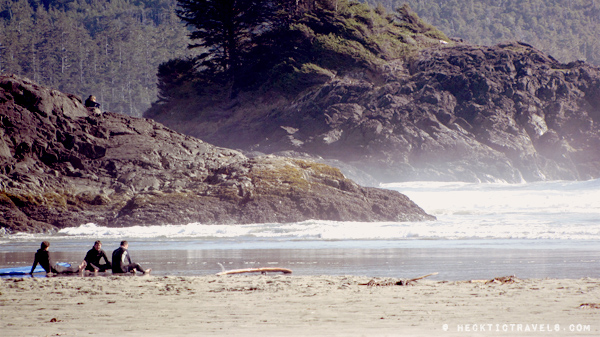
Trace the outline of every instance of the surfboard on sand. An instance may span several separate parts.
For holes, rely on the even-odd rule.
[[[284,268],[283,268],[264,267],[266,268],[254,268],[240,269],[225,271],[220,272],[215,275],[225,275],[240,274],[245,273],[259,273],[276,272],[280,272],[284,274],[291,274],[292,270]]]
[[[27,266],[25,267],[2,268],[0,270],[0,276],[12,276],[25,275],[29,274],[31,270],[31,266]],[[34,269],[34,273],[45,273],[45,270],[39,265]],[[58,265],[65,267],[70,267],[71,265],[72,264],[59,262]]]

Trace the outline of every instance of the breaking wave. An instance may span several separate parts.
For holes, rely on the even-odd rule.
[[[259,238],[273,240],[451,240],[478,239],[549,239],[572,240],[600,240],[600,179],[581,182],[547,182],[516,184],[488,183],[462,183],[418,182],[385,184],[380,187],[396,190],[407,195],[427,212],[437,217],[437,221],[419,222],[378,222],[374,223],[354,222],[319,221],[313,220],[294,223],[281,223],[208,225],[197,223],[183,225],[151,226],[135,225],[131,227],[115,228],[99,226],[91,222],[76,228],[63,229],[54,235],[66,238],[167,238],[246,239]],[[28,234],[17,234],[12,239],[24,239]]]

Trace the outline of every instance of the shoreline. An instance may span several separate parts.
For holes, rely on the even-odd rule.
[[[520,278],[538,278],[578,279],[585,277],[600,278],[598,266],[600,251],[597,244],[579,247],[576,251],[563,247],[538,247],[534,249],[457,247],[453,248],[400,248],[371,246],[366,248],[337,246],[316,249],[308,248],[300,249],[270,248],[267,244],[264,249],[250,248],[208,249],[188,249],[188,247],[203,246],[193,241],[181,244],[181,249],[171,249],[177,241],[167,246],[154,242],[130,242],[132,259],[145,267],[152,268],[154,276],[210,276],[222,271],[221,264],[226,270],[262,267],[274,267],[292,269],[295,276],[309,276],[324,275],[341,276],[345,275],[383,277],[401,277],[410,278],[434,272],[440,273],[431,280],[455,281],[492,278],[500,276],[515,275]],[[88,248],[88,241],[71,242],[72,250],[58,251],[66,245],[59,241],[51,252],[53,261],[79,264]],[[27,267],[32,265],[35,249],[34,245],[29,250],[0,252],[0,268]],[[113,248],[109,243],[107,251],[109,255]],[[162,249],[148,250],[153,247],[161,247]],[[2,247],[8,251],[11,247]]]
[[[29,278],[0,278],[0,330],[4,336],[91,335],[160,336],[252,336],[266,333],[279,336],[494,336],[600,336],[600,309],[593,306],[600,303],[600,278],[566,279],[517,279],[514,283],[420,280],[408,286],[368,286],[363,284],[373,280],[381,284],[399,279],[358,276],[303,276],[272,274],[263,275],[250,274],[223,276],[152,276],[127,277],[117,276]]]

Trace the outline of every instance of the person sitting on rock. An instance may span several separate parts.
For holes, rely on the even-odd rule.
[[[149,268],[145,270],[137,263],[133,263],[127,250],[128,246],[128,241],[122,241],[119,248],[113,251],[112,256],[112,270],[113,274],[126,273],[135,273],[138,271],[146,274],[150,273],[151,269]]]
[[[58,264],[53,264],[48,251],[50,244],[48,241],[44,241],[41,243],[41,247],[35,254],[35,259],[31,269],[30,274],[33,274],[35,269],[39,263],[46,272],[48,277],[54,274],[68,274],[82,272],[86,266],[87,263],[84,261],[77,267],[65,267]]]
[[[100,106],[100,104],[96,102],[96,97],[92,95],[91,95],[86,99],[85,104],[85,106],[89,108],[99,108]]]
[[[94,246],[87,253],[84,260],[87,264],[86,269],[87,270],[95,272],[104,272],[113,268],[104,250],[101,249],[102,245],[101,241],[95,241]],[[102,259],[104,258],[105,264],[101,264]]]

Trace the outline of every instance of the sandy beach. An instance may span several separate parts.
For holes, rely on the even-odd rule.
[[[534,279],[518,280],[513,283],[421,280],[408,286],[390,285],[401,279],[375,278],[352,276],[310,276],[245,274],[241,275],[184,277],[174,276],[67,276],[44,278],[0,278],[0,330],[2,336],[250,336],[267,334],[277,336],[594,336],[600,335],[600,308],[594,307],[600,303],[600,279]],[[363,285],[371,281],[381,286]]]

